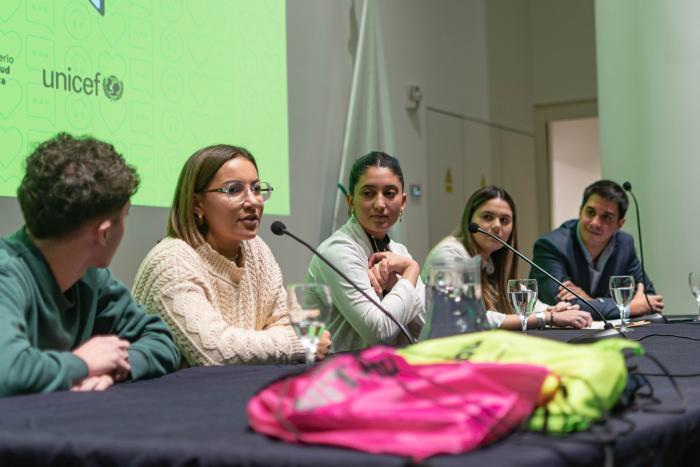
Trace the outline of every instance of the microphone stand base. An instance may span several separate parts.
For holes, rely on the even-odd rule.
[[[591,331],[568,340],[567,343],[578,344],[591,343],[595,342],[599,340],[610,338],[618,338],[623,337],[619,331],[613,328],[608,329]]]

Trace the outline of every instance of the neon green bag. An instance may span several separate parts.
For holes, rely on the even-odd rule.
[[[607,339],[591,344],[572,344],[501,330],[494,330],[429,340],[402,349],[396,352],[413,364],[463,360],[478,362],[524,363],[544,366],[558,377],[559,381],[543,385],[542,406],[538,407],[529,422],[529,429],[557,433],[587,430],[592,423],[602,418],[604,414],[614,406],[627,384],[628,375],[623,350],[630,349],[637,355],[644,355],[644,350],[639,343],[624,339]]]

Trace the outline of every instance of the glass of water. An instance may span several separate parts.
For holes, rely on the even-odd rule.
[[[296,284],[288,286],[287,302],[288,306],[288,314],[290,322],[306,352],[306,364],[310,366],[315,362],[316,352],[319,340],[325,330],[326,323],[332,307],[331,291],[327,285],[314,283]]]
[[[689,275],[689,284],[691,292],[696,299],[698,306],[698,317],[695,319],[700,321],[700,272],[690,272]]]
[[[523,334],[526,334],[527,328],[527,319],[534,309],[537,299],[538,292],[536,279],[517,279],[508,281],[508,293],[514,308],[520,319]]]
[[[620,331],[624,332],[628,330],[627,325],[630,319],[630,304],[635,294],[635,279],[631,276],[611,276],[609,282],[609,286],[611,294],[619,310],[621,323],[620,327]]]

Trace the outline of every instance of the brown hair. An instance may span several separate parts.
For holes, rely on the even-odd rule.
[[[204,243],[207,230],[206,221],[200,224],[196,223],[194,211],[194,195],[201,192],[206,188],[220,168],[227,162],[237,157],[242,157],[251,162],[257,171],[257,165],[255,159],[245,148],[222,144],[203,148],[191,155],[184,165],[180,173],[168,221],[167,230],[167,236],[182,239],[194,248]]]
[[[508,280],[517,278],[518,258],[508,249],[504,247],[495,252],[490,256],[494,266],[494,280],[491,281],[483,268],[481,273],[482,295],[486,309],[498,311],[502,313],[510,314],[514,312],[508,298],[507,289]],[[512,229],[510,237],[506,242],[516,249],[518,248],[517,237],[517,217],[515,205],[511,197],[504,189],[492,185],[480,189],[473,193],[467,202],[463,214],[461,223],[454,235],[463,243],[471,257],[480,254],[478,247],[472,235],[468,230],[473,215],[480,206],[492,199],[502,199],[507,202],[512,212]]]
[[[54,137],[40,144],[26,160],[26,171],[17,192],[19,203],[29,232],[37,238],[61,237],[80,228],[86,222],[97,218],[116,216],[139,187],[139,178],[135,168],[127,164],[122,156],[112,145],[88,136],[76,138],[66,133],[60,133]]]
[[[591,184],[585,189],[580,209],[583,209],[590,197],[595,194],[603,198],[616,203],[618,207],[618,219],[623,219],[625,216],[629,205],[629,201],[625,192],[620,185],[613,181],[607,180],[600,180]]]

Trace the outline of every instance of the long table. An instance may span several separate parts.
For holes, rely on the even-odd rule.
[[[300,370],[300,366],[230,366],[185,369],[155,380],[118,385],[103,392],[79,393],[65,392],[0,399],[0,466],[56,465],[173,466],[266,466],[299,465],[309,466],[410,465],[408,459],[387,455],[372,455],[341,448],[288,444],[254,433],[248,426],[245,408],[250,397],[272,380]],[[436,466],[491,465],[526,466],[603,465],[607,448],[617,465],[695,465],[700,454],[700,341],[700,324],[656,324],[634,330],[629,336],[634,340],[641,339],[648,352],[658,358],[673,374],[682,375],[677,380],[687,406],[682,414],[629,411],[615,415],[614,428],[623,434],[613,446],[606,448],[590,432],[567,436],[548,436],[525,432],[517,432],[487,447],[462,455],[433,457],[424,464]],[[680,406],[679,400],[668,378],[650,375],[649,379],[664,411]],[[540,331],[532,334],[564,340],[576,335],[578,331]],[[660,373],[650,361],[641,359],[638,368],[643,373]]]

